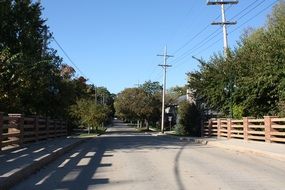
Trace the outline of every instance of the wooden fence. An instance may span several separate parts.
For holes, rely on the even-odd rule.
[[[217,119],[211,119],[204,123],[203,130],[203,137],[213,137],[215,136],[219,138],[221,137],[225,137],[229,139],[233,138],[242,139],[249,141],[249,140],[264,141],[268,143],[275,142],[281,143],[285,143],[285,118],[280,118],[274,117],[266,116],[262,119],[256,119],[248,117],[243,118],[242,120],[228,119],[221,118]]]
[[[68,135],[67,134],[67,127],[66,122],[59,120],[53,120],[46,118],[36,117],[38,116],[32,117],[24,117],[20,114],[8,114],[8,116],[4,116],[3,113],[0,113],[0,152],[3,147],[18,145],[20,146],[25,143],[34,142],[50,138],[54,138]]]

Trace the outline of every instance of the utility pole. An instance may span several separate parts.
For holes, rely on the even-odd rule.
[[[165,100],[166,84],[166,78],[167,68],[172,66],[170,65],[169,64],[168,66],[167,61],[169,57],[173,57],[175,56],[168,55],[167,52],[167,46],[165,46],[164,54],[162,55],[158,55],[156,56],[160,56],[164,57],[164,63],[163,65],[161,64],[157,66],[161,66],[164,70],[163,80],[163,84],[162,101],[162,111],[161,128],[161,132],[164,133],[164,125],[165,109]]]
[[[137,86],[139,88],[141,85],[139,79],[137,84],[134,85]]]
[[[221,5],[222,22],[213,22],[212,25],[222,25],[223,29],[223,33],[224,49],[224,56],[226,60],[228,56],[228,39],[227,26],[230,25],[234,25],[238,23],[236,21],[232,22],[231,21],[227,21],[225,11],[225,5],[231,5],[240,3],[236,0],[235,1],[219,0],[221,1],[215,0],[217,1],[208,1],[207,5]],[[232,100],[232,96],[234,85],[233,81],[232,70],[230,70],[229,77],[230,75],[230,80],[228,85],[228,89],[230,98],[230,108],[229,113],[230,111],[230,117],[233,118],[233,111],[232,104],[233,104]]]
[[[47,53],[48,39],[48,28],[45,24],[45,26],[43,26],[44,36],[43,43],[42,56],[44,57]]]
[[[217,1],[208,1],[207,5],[221,5],[222,22],[212,22],[212,25],[222,25],[223,29],[223,33],[224,49],[224,56],[227,57],[228,45],[228,39],[227,26],[230,25],[234,25],[238,23],[236,21],[232,22],[231,21],[227,21],[225,11],[225,5],[239,4],[238,3],[238,1],[229,1],[219,0],[221,1],[215,0]]]
[[[96,85],[94,88],[94,99],[96,105],[97,103],[97,98],[96,89]]]

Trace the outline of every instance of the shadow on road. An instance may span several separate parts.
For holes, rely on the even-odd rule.
[[[92,139],[75,150],[62,157],[37,174],[30,178],[29,182],[21,184],[14,189],[46,189],[51,190],[55,189],[84,190],[91,187],[94,188],[99,185],[106,184],[110,184],[109,178],[102,178],[98,177],[98,169],[102,167],[112,168],[112,163],[102,163],[102,157],[114,157],[113,153],[118,151],[131,152],[144,149],[146,151],[150,151],[154,149],[176,149],[178,152],[174,160],[175,164],[174,171],[176,178],[176,182],[179,189],[183,190],[185,189],[179,173],[179,159],[185,147],[188,143],[182,142],[178,140],[163,136],[139,135],[132,135],[135,131],[126,129],[126,125],[122,125],[123,130],[111,131],[106,135]],[[113,136],[109,134],[122,134],[120,133],[130,134],[130,136]],[[124,183],[130,183],[132,182],[125,181]],[[194,146],[201,146],[202,145],[192,145]]]

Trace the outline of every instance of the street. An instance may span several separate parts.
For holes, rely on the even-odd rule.
[[[154,189],[159,190],[218,190],[222,189],[227,190],[283,190],[285,187],[285,163],[280,161],[208,146],[181,141],[165,136],[154,136],[150,134],[140,133],[121,122],[117,121],[112,128],[109,128],[107,133],[101,136],[90,140],[66,154],[28,178],[13,188],[14,190],[33,189],[45,189],[49,190],[58,189],[82,190],[89,189],[128,190],[150,190]]]

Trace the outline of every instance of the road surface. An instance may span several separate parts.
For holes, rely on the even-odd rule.
[[[184,142],[171,138],[163,136],[154,136],[142,133],[138,133],[133,129],[128,127],[121,122],[117,122],[113,127],[108,129],[108,133],[100,137],[92,139],[55,161],[13,188],[15,190],[31,189],[52,190],[58,189],[81,190],[89,189],[108,190],[219,190],[285,190],[285,163],[283,162],[269,159],[208,146]]]

